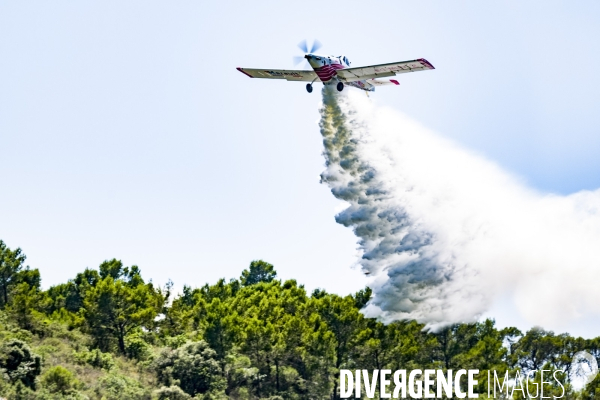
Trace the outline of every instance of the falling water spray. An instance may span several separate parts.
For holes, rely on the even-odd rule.
[[[599,316],[600,294],[594,287],[600,280],[600,198],[600,192],[583,191],[569,196],[560,196],[537,193],[487,159],[459,147],[396,111],[376,106],[356,93],[337,92],[324,86],[319,126],[323,139],[326,168],[320,179],[329,186],[333,195],[348,206],[336,216],[336,221],[354,231],[361,254],[359,264],[363,272],[371,277],[374,296],[363,312],[384,320],[415,319],[435,330],[452,323],[475,321],[500,298],[508,298],[523,317],[532,323],[557,328],[574,320]]]

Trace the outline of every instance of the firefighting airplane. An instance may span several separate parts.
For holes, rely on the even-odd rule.
[[[298,45],[306,54],[302,57],[296,57],[301,61],[304,57],[314,70],[283,70],[236,68],[241,72],[252,78],[283,79],[290,81],[307,81],[306,89],[310,94],[313,90],[313,83],[318,80],[325,85],[335,85],[338,91],[342,91],[346,85],[358,88],[367,91],[374,91],[376,86],[391,85],[400,85],[396,79],[376,79],[380,78],[394,76],[398,74],[433,69],[433,65],[423,58],[407,61],[361,67],[350,67],[350,62],[346,56],[323,56],[312,53],[321,46],[317,40],[309,50],[305,40]]]

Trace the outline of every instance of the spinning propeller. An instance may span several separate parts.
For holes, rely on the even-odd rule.
[[[306,54],[310,54],[318,50],[322,45],[318,40],[314,40],[314,41],[311,47],[309,48],[305,39],[298,44],[298,47]],[[292,59],[294,60],[294,64],[297,65],[301,63],[306,58],[303,56],[296,56]]]

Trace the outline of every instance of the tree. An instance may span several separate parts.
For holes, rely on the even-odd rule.
[[[355,302],[356,308],[360,309],[364,308],[372,297],[372,289],[368,287],[366,287],[366,288],[359,291],[354,295]]]
[[[175,350],[165,349],[156,360],[154,365],[159,383],[166,386],[171,386],[177,381],[180,388],[185,392],[191,396],[198,394],[202,394],[213,391],[218,391],[224,389],[224,381],[220,374],[220,369],[219,364],[216,359],[216,354],[214,350],[210,348],[205,341],[189,343]]]
[[[190,286],[184,285],[182,294],[173,300],[170,307],[165,307],[164,312],[165,316],[164,320],[160,322],[160,333],[163,335],[172,337],[181,335],[191,329],[191,325],[193,318],[193,310],[196,300],[195,295],[199,292],[198,290],[192,291]]]
[[[30,286],[27,282],[22,282],[15,287],[12,291],[11,301],[6,310],[14,317],[14,319],[21,328],[40,334],[40,324],[36,322],[36,314],[41,315],[38,310],[43,309],[45,304],[47,303],[45,294],[39,290],[39,288]]]
[[[23,268],[23,264],[26,258],[21,249],[19,248],[12,250],[6,246],[6,244],[0,239],[0,308],[4,308],[8,304],[10,292],[13,286],[15,286],[19,281],[20,276],[19,275]]]
[[[117,259],[104,261],[97,270],[87,269],[68,282],[41,291],[39,271],[23,267],[24,257],[19,249],[13,251],[0,241],[0,392],[3,397],[19,399],[101,397],[106,400],[175,399],[208,398],[263,399],[339,399],[339,369],[406,369],[478,369],[480,378],[495,369],[501,377],[507,369],[513,377],[516,368],[526,371],[569,369],[573,354],[584,349],[600,360],[600,338],[587,340],[533,328],[524,335],[515,328],[497,329],[493,320],[452,325],[436,332],[426,331],[424,325],[414,321],[383,322],[365,316],[360,312],[371,299],[373,293],[368,287],[344,298],[317,288],[309,297],[304,287],[293,280],[279,281],[272,265],[262,261],[253,261],[239,279],[225,280],[195,288],[184,286],[182,293],[169,304],[171,283],[162,288],[144,282],[137,266],[126,267]],[[580,393],[575,393],[567,381],[565,398],[600,399],[600,380],[599,376]],[[29,342],[36,344],[35,350],[46,355],[44,373],[41,377],[41,359],[30,349]],[[142,362],[119,360],[123,373],[117,367],[111,351]],[[560,396],[563,388],[553,383],[546,394]],[[482,394],[487,392],[486,379],[480,379],[475,391]],[[70,365],[70,360],[85,367],[65,368],[56,364]],[[530,382],[540,384],[541,376],[537,374]],[[89,366],[105,370],[88,373]],[[90,339],[95,340],[96,347],[89,351]],[[147,376],[147,372],[156,373],[157,380]],[[162,312],[166,318],[155,318]],[[526,394],[515,394],[517,400]]]
[[[96,285],[101,279],[100,274],[95,270],[86,268],[83,273],[78,273],[74,279],[70,280],[66,283],[50,287],[46,292],[51,300],[51,304],[48,310],[49,314],[60,309],[64,309],[72,313],[77,313],[82,308],[86,290]]]
[[[600,376],[598,376],[583,389],[581,398],[584,400],[595,400],[600,399]]]
[[[250,263],[249,269],[244,270],[241,275],[240,280],[243,286],[247,286],[259,283],[260,282],[264,282],[268,283],[272,281],[276,278],[277,274],[272,264],[266,262],[261,260],[255,260]]]
[[[101,279],[104,279],[109,276],[116,280],[122,276],[123,272],[123,263],[119,260],[114,259],[110,260],[104,260],[99,267],[99,274]]]
[[[397,339],[395,335],[396,331],[393,327],[387,326],[380,322],[373,319],[366,319],[365,322],[366,327],[358,333],[356,342],[360,343],[353,349],[352,353],[356,355],[351,358],[356,360],[356,368],[369,369],[383,369],[393,363],[398,356],[394,350],[397,343]]]
[[[335,361],[333,366],[335,374],[339,374],[339,369],[347,365],[350,353],[350,349],[354,347],[354,341],[364,324],[364,318],[356,306],[356,299],[352,296],[342,297],[330,294],[318,299],[311,299],[311,305],[324,321],[335,339]],[[331,377],[334,383],[331,394],[332,398],[339,398],[338,381],[335,377]]]
[[[137,267],[132,274],[130,269],[126,276],[126,280],[120,279],[115,279],[113,274],[109,274],[93,287],[87,289],[83,301],[83,312],[88,330],[96,340],[97,344],[104,350],[109,350],[111,339],[116,339],[119,351],[126,355],[125,337],[134,330],[143,326],[150,326],[154,319],[163,308],[164,298],[159,290],[155,290],[152,284],[144,284]]]
[[[204,337],[208,343],[216,352],[217,357],[220,361],[224,362],[227,352],[232,348],[236,341],[238,334],[239,319],[237,313],[230,308],[230,303],[223,302],[218,298],[213,298],[212,302],[206,305],[204,317],[205,321],[205,328]],[[222,368],[224,371],[225,367],[223,362]]]
[[[520,366],[524,371],[539,370],[548,362],[552,362],[556,360],[556,356],[559,351],[561,345],[559,337],[555,336],[554,332],[550,331],[546,331],[539,327],[534,327],[527,332],[519,341],[515,348],[515,355],[518,357]]]

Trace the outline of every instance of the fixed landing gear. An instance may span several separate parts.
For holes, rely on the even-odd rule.
[[[336,87],[339,92],[343,91],[344,87],[344,85],[342,82],[338,82],[336,86]],[[313,87],[312,83],[308,83],[307,85],[306,83],[306,89],[308,93],[312,93],[313,89]]]

